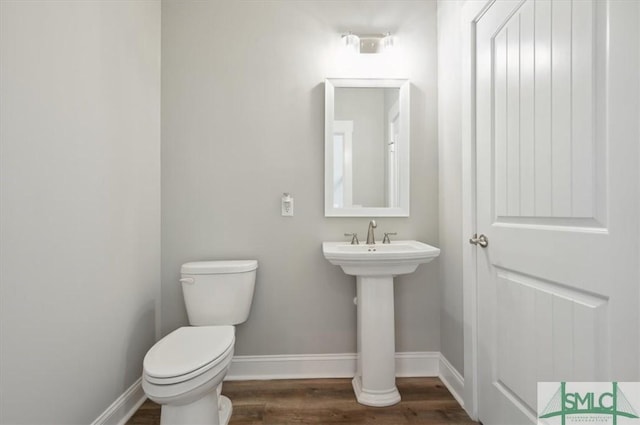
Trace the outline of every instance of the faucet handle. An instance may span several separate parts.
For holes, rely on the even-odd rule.
[[[390,244],[391,242],[389,236],[389,235],[393,235],[393,236],[397,235],[397,232],[387,232],[389,233],[384,233],[383,244]]]
[[[352,238],[351,243],[352,245],[356,245],[359,244],[359,239],[358,241],[357,233],[345,233],[344,236],[351,236]]]

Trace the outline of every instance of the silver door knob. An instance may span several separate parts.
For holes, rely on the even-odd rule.
[[[479,237],[477,234],[474,234],[472,238],[468,240],[470,243],[474,245],[478,245],[483,248],[486,248],[488,245],[488,238],[483,234],[482,233]]]

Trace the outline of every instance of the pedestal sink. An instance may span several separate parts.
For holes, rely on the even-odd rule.
[[[439,255],[439,249],[418,241],[408,241],[394,241],[389,244],[353,245],[347,242],[323,242],[323,254],[330,263],[341,267],[346,274],[356,276],[357,290],[357,346],[358,350],[357,371],[352,383],[358,402],[365,405],[379,407],[397,404],[401,398],[395,383],[395,350],[393,277],[414,272],[420,264],[428,263]]]

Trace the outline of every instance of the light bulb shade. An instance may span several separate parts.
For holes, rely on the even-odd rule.
[[[344,46],[350,51],[357,54],[360,53],[360,39],[357,35],[350,33],[349,34],[343,35],[342,38]]]
[[[388,33],[382,38],[381,42],[382,48],[382,52],[387,52],[393,49],[394,43],[393,37]]]

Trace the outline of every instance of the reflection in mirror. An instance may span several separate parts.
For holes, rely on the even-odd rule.
[[[326,81],[325,154],[325,216],[409,216],[409,185],[408,80],[345,80],[331,79]]]
[[[352,183],[353,171],[352,150],[353,120],[334,120],[333,139],[333,174],[334,178],[333,183],[333,204],[334,208],[343,208],[347,205],[352,205],[353,194]]]
[[[394,150],[397,131],[393,129],[398,123],[398,110],[399,88],[336,88],[334,106],[334,176],[335,180],[333,202],[335,208],[342,208],[346,206],[359,207],[397,207],[397,197],[395,197],[397,181]]]

